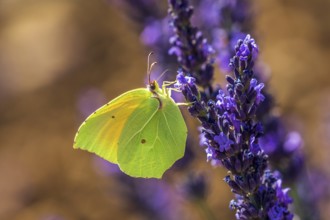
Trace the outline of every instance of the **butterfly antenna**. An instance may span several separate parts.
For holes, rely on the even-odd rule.
[[[152,62],[154,63],[151,63],[149,71],[149,84],[151,81],[151,76],[150,78],[151,74],[151,71],[154,65],[158,63],[156,62]]]
[[[153,52],[151,52],[148,54],[147,65],[147,72],[149,83],[150,85],[151,79],[150,81],[151,69],[153,64],[150,65],[150,61],[151,57],[153,54]]]
[[[163,77],[164,74],[170,71],[170,69],[166,69],[166,70],[162,72],[160,76],[158,77],[156,81],[159,81],[160,78]]]

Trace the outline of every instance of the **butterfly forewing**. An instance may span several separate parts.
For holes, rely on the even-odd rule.
[[[133,112],[140,107],[139,106],[151,97],[151,92],[147,89],[142,88],[129,91],[119,96],[97,110],[87,118],[80,127],[76,135],[74,143],[74,148],[79,148],[94,153],[103,158],[113,163],[117,163],[117,152],[119,139],[124,129],[127,124],[127,120],[134,114]]]

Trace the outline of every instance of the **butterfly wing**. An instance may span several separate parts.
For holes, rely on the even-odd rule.
[[[150,98],[144,101],[127,121],[122,131],[122,134],[119,140],[118,157],[118,163],[121,170],[127,174],[134,177],[157,178],[161,178],[164,172],[172,166],[174,162],[181,158],[184,154],[186,138],[187,138],[187,128],[179,108],[172,99],[166,96],[161,96],[162,107],[155,111],[151,108],[149,106],[154,104],[156,100],[157,107],[159,105],[158,100],[154,98]]]
[[[74,141],[74,148],[79,148],[94,153],[103,158],[113,163],[117,164],[118,162],[117,158],[118,144],[120,137],[125,137],[125,130],[127,130],[127,120],[135,116],[134,112],[138,109],[149,108],[148,111],[156,111],[158,107],[157,100],[155,100],[148,106],[145,105],[145,101],[150,99],[152,95],[150,91],[144,88],[129,91],[119,96],[97,110],[86,119],[79,128]]]

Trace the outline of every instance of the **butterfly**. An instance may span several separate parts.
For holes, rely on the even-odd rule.
[[[174,163],[184,155],[185,147],[187,136],[187,128],[184,120],[178,105],[171,97],[171,88],[167,87],[173,83],[164,82],[161,88],[156,80],[150,81],[150,74],[153,63],[148,69],[149,82],[146,88],[138,88],[124,93],[98,109],[94,112],[82,123],[77,132],[74,139],[74,147],[92,152],[110,162],[118,165],[121,170],[128,175],[133,177],[152,178],[161,178],[166,170],[168,170]]]

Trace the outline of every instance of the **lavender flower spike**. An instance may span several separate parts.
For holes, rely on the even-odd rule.
[[[213,56],[214,50],[203,36],[202,32],[198,28],[191,26],[190,19],[193,13],[193,8],[189,4],[189,0],[169,0],[169,13],[171,16],[171,20],[170,24],[173,28],[174,34],[170,39],[170,42],[172,46],[170,50],[169,49],[169,54],[178,56],[176,57],[183,70],[190,73],[196,80],[198,85],[204,88],[211,89],[211,82],[213,78],[214,67],[213,66],[214,60]]]
[[[292,219],[293,215],[288,211],[288,205],[293,201],[288,195],[288,189],[282,189],[280,176],[267,170],[268,156],[264,153],[259,145],[259,138],[262,133],[262,127],[260,123],[256,121],[256,111],[259,105],[264,99],[261,91],[263,87],[263,83],[258,83],[254,76],[253,70],[254,60],[257,54],[257,46],[253,38],[248,35],[244,40],[239,40],[235,48],[236,55],[232,59],[230,64],[233,68],[235,76],[227,76],[227,93],[220,90],[216,100],[205,103],[201,98],[191,77],[182,71],[179,71],[176,87],[180,89],[188,101],[193,103],[188,109],[193,116],[198,118],[202,124],[202,131],[206,139],[207,151],[208,157],[219,161],[230,171],[225,180],[236,195],[236,199],[230,203],[230,207],[236,210],[236,219],[258,219],[262,220],[269,219]]]

